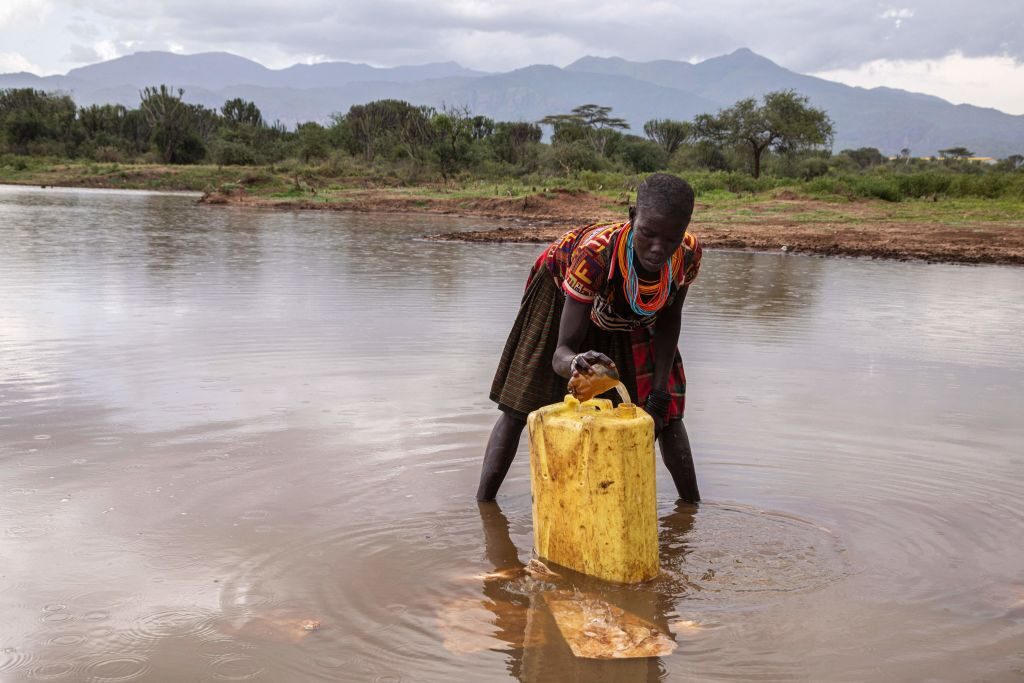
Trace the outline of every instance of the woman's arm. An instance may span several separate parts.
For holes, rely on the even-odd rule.
[[[560,320],[558,338],[558,344],[552,359],[552,367],[557,374],[565,378],[570,378],[572,371],[571,365],[573,358],[582,352],[581,346],[590,323],[590,311],[593,304],[580,302],[567,295]],[[604,354],[594,351],[586,351],[577,360],[576,369],[583,373],[589,372],[592,364],[599,363],[614,367],[614,363]]]

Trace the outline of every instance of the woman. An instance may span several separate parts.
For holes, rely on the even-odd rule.
[[[651,414],[664,461],[683,500],[694,503],[700,500],[688,438],[682,421],[685,398],[685,377],[678,347],[683,301],[700,265],[701,248],[695,237],[686,231],[694,208],[694,192],[685,181],[668,174],[653,174],[638,187],[636,207],[630,209],[628,223],[593,225],[570,231],[546,249],[534,264],[517,318],[506,344],[489,394],[502,411],[488,441],[476,499],[493,500],[514,458],[528,412],[562,400],[566,392],[566,379],[591,373],[597,363],[615,367],[634,400]]]

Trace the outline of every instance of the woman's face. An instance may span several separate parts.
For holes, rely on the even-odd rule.
[[[666,217],[651,213],[645,213],[638,208],[631,216],[634,235],[634,252],[641,267],[651,273],[657,273],[681,245],[689,219],[682,220],[676,217]]]

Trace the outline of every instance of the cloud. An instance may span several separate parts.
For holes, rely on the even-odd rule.
[[[80,64],[89,64],[97,62],[102,59],[93,47],[79,44],[73,44],[67,53],[64,57],[64,61]]]
[[[45,21],[52,8],[52,3],[48,0],[4,0],[0,5],[0,28],[13,24]]]
[[[477,68],[510,69],[530,64],[571,61],[585,54],[613,54],[632,60],[707,58],[747,46],[791,68],[806,71],[847,68],[878,59],[937,59],[955,49],[968,56],[1006,55],[1024,59],[1024,28],[1018,3],[995,0],[975,0],[966,12],[961,0],[909,0],[893,7],[863,0],[824,4],[815,0],[790,0],[785,3],[757,3],[746,0],[725,0],[697,5],[662,1],[623,3],[618,0],[490,0],[449,0],[443,1],[381,0],[371,3],[352,0],[250,0],[242,10],[233,4],[204,0],[95,0],[85,3],[117,41],[134,40],[150,45],[174,42],[191,52],[226,48],[263,61],[283,58],[298,62],[312,55],[384,65],[456,59]]]
[[[967,58],[1003,56],[1024,60],[1024,14],[1013,0],[973,0],[967,12],[962,0],[850,0],[843,3],[797,0],[771,4],[749,0],[719,0],[714,3],[685,3],[669,0],[641,0],[625,4],[619,0],[374,0],[248,0],[245,4],[187,0],[0,0],[0,43],[53,71],[62,56],[85,58],[89,45],[102,58],[138,50],[230,51],[278,69],[296,62],[332,60],[367,62],[382,67],[453,59],[469,67],[498,71],[539,63],[565,64],[585,55],[617,56],[636,61],[661,59],[700,60],[747,47],[801,73],[856,69],[875,61],[941,60],[955,50]],[[25,38],[26,31],[10,29],[12,21],[41,21],[34,38]],[[105,40],[116,49],[106,52],[96,47]]]
[[[108,61],[133,52],[138,46],[132,41],[117,42],[110,40],[100,40],[89,46],[75,43],[64,57],[64,61],[80,64],[89,64],[102,61]],[[173,52],[176,51],[171,43],[167,43],[159,47]]]
[[[28,72],[38,74],[43,70],[38,66],[32,63],[22,55],[16,52],[4,52],[0,54],[0,73],[5,73]]]
[[[883,19],[892,19],[896,28],[900,28],[904,19],[908,19],[914,17],[914,10],[905,8],[901,9],[890,8],[883,12],[879,17]]]
[[[868,87],[883,86],[933,94],[955,103],[965,103],[993,107],[1012,114],[1024,114],[1024,64],[1008,56],[992,57],[967,57],[960,53],[954,53],[938,59],[912,60],[874,60],[854,68],[819,72],[814,75],[855,86]]]

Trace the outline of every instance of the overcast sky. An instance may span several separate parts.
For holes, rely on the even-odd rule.
[[[480,70],[502,71],[537,63],[565,65],[584,55],[617,56],[636,61],[663,59],[698,61],[746,46],[790,69],[867,87],[885,85],[938,95],[956,103],[967,102],[1024,115],[1024,0],[900,0],[893,4],[863,0],[806,0],[685,2],[666,0],[430,0],[248,0],[244,3],[201,0],[0,0],[0,73],[23,70],[41,74],[65,73],[68,69],[142,50],[168,50],[180,52],[228,51],[279,69],[297,62],[336,60],[390,66],[452,60]]]

